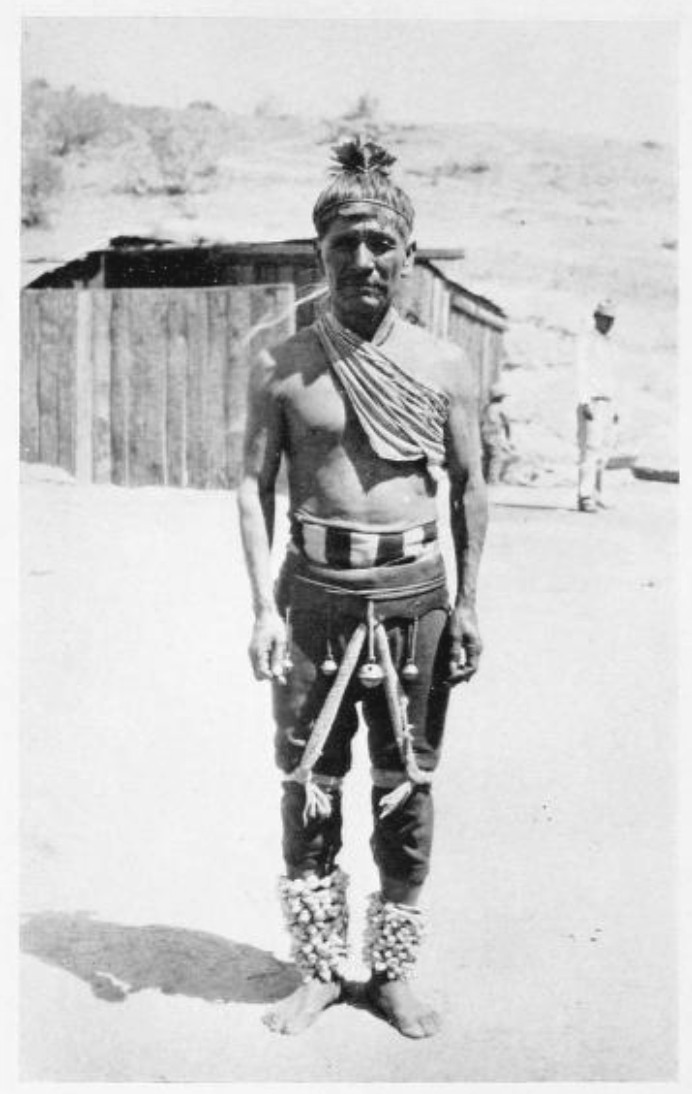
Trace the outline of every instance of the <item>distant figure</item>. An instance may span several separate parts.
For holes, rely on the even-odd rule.
[[[578,508],[580,512],[595,513],[606,507],[603,498],[603,475],[614,441],[614,426],[618,419],[614,403],[617,349],[611,334],[615,319],[612,301],[606,300],[597,305],[594,312],[594,327],[579,339],[577,353],[577,382],[578,394],[577,417],[578,463]]]
[[[502,481],[508,467],[518,459],[511,437],[511,425],[502,405],[508,393],[502,381],[498,380],[490,388],[488,401],[482,414],[481,423],[481,435],[483,451],[483,467],[485,480],[490,485],[494,485]]]

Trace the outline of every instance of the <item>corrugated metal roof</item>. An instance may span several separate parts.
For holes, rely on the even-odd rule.
[[[279,256],[312,253],[314,245],[313,239],[292,239],[277,241],[247,241],[212,239],[191,235],[187,240],[176,236],[169,237],[124,235],[110,238],[110,249],[137,251],[155,249],[228,249],[238,253],[254,254],[259,253]],[[417,247],[417,256],[433,261],[456,262],[464,258],[464,251],[459,248],[433,248]]]
[[[86,267],[104,255],[116,253],[123,254],[164,253],[172,255],[192,250],[214,253],[231,252],[239,257],[260,257],[313,260],[315,242],[311,239],[294,239],[275,241],[235,241],[200,236],[198,227],[183,231],[178,228],[164,235],[159,234],[123,235],[111,237],[107,246],[101,245],[77,258],[73,257],[62,262],[56,259],[35,260],[22,264],[22,286],[29,285],[43,275],[76,272],[80,266]],[[507,315],[497,304],[467,288],[462,281],[464,270],[464,252],[461,248],[417,247],[416,261],[426,266],[443,278],[453,292],[459,294],[465,301],[502,319]]]

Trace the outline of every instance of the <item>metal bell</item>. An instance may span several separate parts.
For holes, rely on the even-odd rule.
[[[407,637],[407,645],[406,660],[401,672],[401,679],[411,681],[415,679],[419,676],[419,670],[415,662],[415,653],[418,625],[418,621],[414,619],[409,625]]]
[[[358,672],[358,678],[363,685],[368,688],[376,687],[382,682],[384,675],[383,668],[374,660],[367,660],[361,667]]]
[[[325,657],[320,667],[322,674],[326,676],[330,677],[336,674],[338,666],[333,654],[331,639],[327,637]]]
[[[382,667],[376,662],[374,649],[375,639],[375,631],[376,621],[374,603],[369,601],[367,607],[367,622],[368,632],[367,659],[358,671],[358,678],[365,687],[370,688],[378,686],[382,681],[384,674]]]

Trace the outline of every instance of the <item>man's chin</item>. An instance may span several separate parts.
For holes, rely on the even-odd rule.
[[[346,313],[374,316],[385,312],[389,304],[387,296],[378,290],[358,287],[338,291],[333,298],[339,309]]]

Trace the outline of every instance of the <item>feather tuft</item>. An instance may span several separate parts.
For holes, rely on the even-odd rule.
[[[391,166],[396,162],[396,157],[372,140],[364,140],[357,134],[354,138],[344,141],[333,149],[332,155],[335,162],[331,170],[332,175],[351,174],[378,175],[383,178],[389,178]]]

